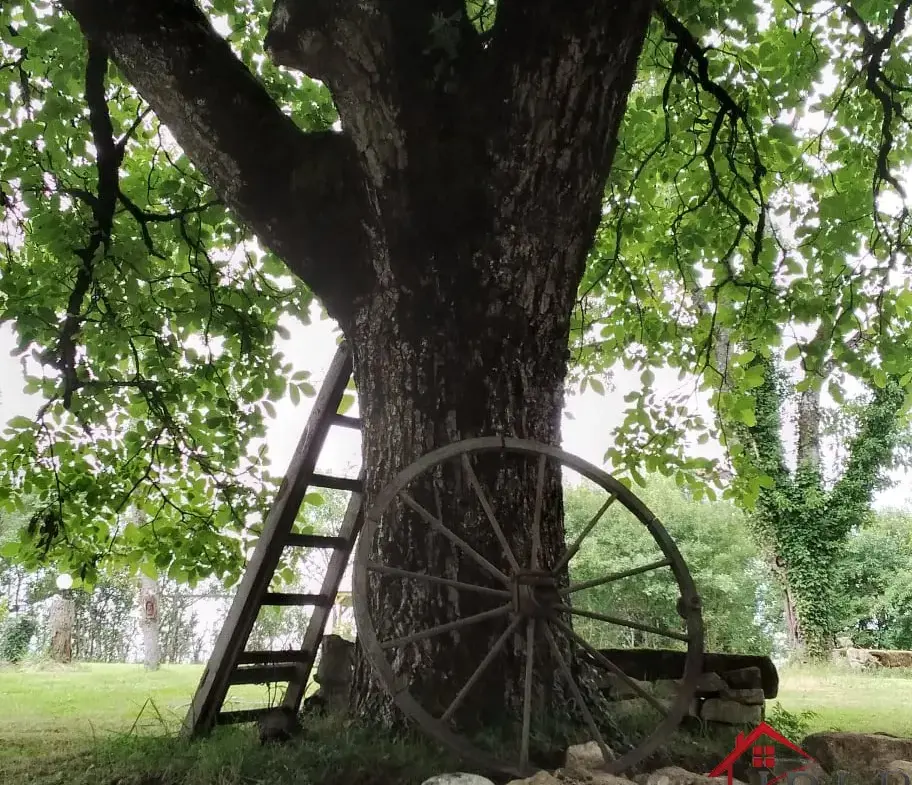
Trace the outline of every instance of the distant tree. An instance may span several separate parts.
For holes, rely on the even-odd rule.
[[[866,647],[904,649],[912,649],[912,512],[905,510],[891,510],[868,515],[862,526],[849,535],[845,552],[840,560],[834,597],[838,598],[834,610],[837,620],[837,632],[851,635],[856,645]]]
[[[770,653],[777,622],[781,619],[781,601],[778,589],[753,540],[743,513],[729,501],[697,501],[662,475],[646,475],[646,487],[634,489],[678,543],[702,598],[707,649],[730,652]],[[645,564],[660,558],[657,547],[644,528],[628,513],[612,505],[570,565],[573,580],[585,580]],[[575,604],[666,628],[675,628],[678,618],[675,607],[678,594],[669,569],[627,578],[575,594]],[[586,625],[587,633],[604,647],[655,646],[668,648],[672,641],[635,630],[618,628],[612,632],[608,624],[577,621],[576,625]],[[584,484],[565,490],[566,523],[569,537],[586,525],[605,499]]]

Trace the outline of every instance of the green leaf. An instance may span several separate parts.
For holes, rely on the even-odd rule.
[[[640,379],[642,384],[646,387],[651,387],[655,379],[655,374],[651,369],[647,369],[642,372]]]
[[[599,379],[592,377],[589,381],[591,387],[597,394],[601,395],[605,395],[605,389],[603,383]]]

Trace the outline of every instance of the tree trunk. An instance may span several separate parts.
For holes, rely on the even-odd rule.
[[[70,592],[54,595],[49,614],[49,623],[50,640],[49,651],[51,658],[58,662],[69,664],[72,660],[72,646],[75,615],[75,605]]]
[[[159,635],[160,631],[159,587],[158,581],[143,575],[140,580],[140,603],[141,625],[143,640],[144,667],[148,670],[156,670],[160,667],[161,651]]]
[[[133,0],[64,0],[88,36],[102,43],[236,216],[308,283],[351,340],[364,427],[363,448],[368,504],[397,471],[434,448],[471,436],[502,434],[558,445],[571,315],[585,261],[602,214],[604,189],[654,5],[652,1],[499,0],[493,29],[479,32],[462,1],[330,3],[275,0],[265,44],[270,58],[327,84],[339,111],[342,133],[302,134],[237,60],[197,7],[181,0],[161,6]],[[496,629],[480,625],[405,648],[395,666],[426,709],[444,708],[469,675],[473,654],[489,650]],[[480,598],[421,588],[404,592],[396,581],[374,581],[370,596],[381,639],[489,608]],[[486,578],[403,510],[393,510],[384,519],[374,558],[399,568],[448,574],[473,583]],[[536,468],[499,462],[496,455],[474,467],[516,555],[527,557]],[[496,564],[505,566],[504,556],[460,470],[447,468],[434,478],[444,521]],[[524,668],[515,651],[508,650],[464,706],[459,721],[467,730],[489,724],[502,711],[515,712]],[[553,563],[564,544],[559,476],[548,478],[542,526],[543,562]],[[362,666],[353,697],[367,715],[395,724],[398,717]],[[546,658],[538,666],[537,690],[555,718],[567,710]],[[418,501],[436,511],[434,490],[428,484],[413,490]]]

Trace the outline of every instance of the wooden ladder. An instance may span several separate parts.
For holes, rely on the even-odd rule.
[[[294,711],[299,709],[323,636],[323,632],[362,523],[363,473],[356,479],[315,474],[317,460],[331,425],[361,429],[360,419],[337,413],[352,374],[352,358],[344,343],[335,355],[289,466],[201,679],[183,726],[184,734],[193,736],[204,735],[216,725],[257,721],[270,707],[230,711],[221,711],[231,685],[288,682],[282,705]],[[270,651],[245,651],[246,644],[262,605],[297,606],[314,606],[300,650]],[[327,548],[333,549],[319,594],[269,592],[269,587],[285,547]],[[352,495],[337,536],[292,533],[292,529],[306,493],[311,486],[350,491]]]

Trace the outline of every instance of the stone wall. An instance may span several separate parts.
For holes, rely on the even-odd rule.
[[[778,675],[770,659],[758,656],[707,654],[704,659],[704,672],[699,679],[695,696],[688,710],[688,716],[710,723],[755,726],[765,718],[765,700],[776,696],[778,689]],[[602,652],[641,688],[669,707],[677,694],[683,669],[684,654],[670,651],[669,656],[655,657],[655,650],[633,650],[626,650],[624,656],[610,657],[608,651]],[[637,709],[641,703],[645,709],[646,701],[620,677],[613,674],[604,674],[600,683],[603,693],[621,708]],[[665,663],[659,668],[656,663]]]

